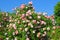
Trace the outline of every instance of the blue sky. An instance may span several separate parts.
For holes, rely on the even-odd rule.
[[[12,9],[16,7],[18,7],[22,4],[26,4],[30,1],[34,2],[33,3],[33,7],[34,6],[36,12],[47,12],[49,14],[47,15],[52,15],[54,10],[54,7],[58,1],[60,1],[60,0],[4,0],[0,0],[0,7],[1,11],[5,11],[5,12],[9,11],[7,12],[12,12]]]

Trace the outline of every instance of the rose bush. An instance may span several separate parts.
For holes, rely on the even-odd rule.
[[[59,36],[60,37],[59,32],[60,34],[60,31],[59,26],[56,26],[56,22],[54,18],[54,16],[47,16],[42,13],[37,13],[35,12],[33,7],[32,6],[32,2],[31,3],[30,1],[28,5],[22,4],[19,8],[15,8],[14,12],[15,10],[15,12],[11,14],[9,14],[5,12],[6,13],[1,12],[0,16],[1,14],[0,23],[0,40],[60,40]]]

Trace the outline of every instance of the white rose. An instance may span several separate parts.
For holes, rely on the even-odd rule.
[[[13,35],[15,35],[15,32],[13,32]]]
[[[50,29],[50,27],[47,27],[48,32]]]
[[[25,21],[22,22],[25,23]]]
[[[4,34],[7,35],[7,33]]]
[[[16,36],[14,40],[17,40]]]
[[[30,17],[29,15],[29,19],[32,19],[31,15]]]
[[[41,23],[37,21],[37,24]]]
[[[28,38],[26,38],[26,40],[31,40]]]
[[[6,39],[7,40],[9,40],[8,36]]]
[[[28,30],[28,28],[25,28],[26,33]]]
[[[53,29],[55,30],[56,28],[54,25]]]
[[[28,20],[26,20],[26,22],[31,22]]]
[[[33,25],[31,25],[31,28],[33,28]]]
[[[39,16],[38,16],[37,15],[38,19],[42,18]]]
[[[43,30],[46,30],[46,28],[43,28]]]
[[[35,30],[32,32],[35,33]]]
[[[31,23],[28,23],[28,26],[31,26]]]
[[[43,37],[47,35],[46,34],[42,34]]]

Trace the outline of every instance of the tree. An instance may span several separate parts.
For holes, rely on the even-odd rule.
[[[60,16],[60,2],[58,2],[54,8],[54,12],[55,14],[53,15],[57,16]]]
[[[60,2],[58,2],[54,8],[54,12],[56,23],[57,26],[60,26]]]

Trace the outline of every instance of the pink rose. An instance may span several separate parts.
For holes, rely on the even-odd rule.
[[[16,36],[18,33],[17,29],[15,32]]]
[[[35,20],[31,21],[35,24],[38,22]]]
[[[21,18],[25,18],[25,14],[23,14],[22,13]]]
[[[31,10],[29,10],[25,13],[31,13]]]
[[[20,24],[20,23],[19,19],[17,23]]]
[[[41,22],[41,26],[42,24],[46,25],[46,22],[42,21]]]
[[[54,19],[54,16],[51,16],[52,19]]]
[[[41,33],[39,31],[37,34],[38,39],[40,37]]]
[[[13,27],[16,31],[16,26],[17,25],[13,24]]]
[[[19,7],[22,9],[26,8],[25,7],[25,4],[23,4]]]
[[[30,15],[26,13],[26,16],[28,16]]]
[[[51,17],[49,16],[45,16],[45,18],[49,19]]]
[[[31,13],[32,15],[31,10],[29,10],[25,13],[28,15],[31,15]]]
[[[26,18],[22,18],[22,20],[26,20]]]

